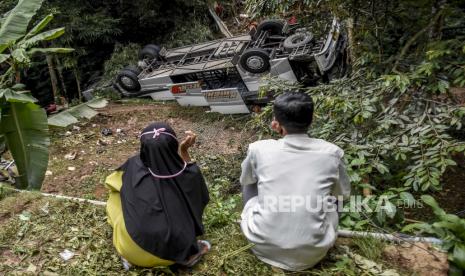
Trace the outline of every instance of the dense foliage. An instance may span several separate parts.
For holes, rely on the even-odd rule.
[[[316,21],[321,21],[331,13],[337,16],[346,23],[347,31],[350,37],[352,73],[349,77],[316,87],[302,88],[272,80],[268,88],[277,92],[292,89],[301,89],[312,96],[316,105],[315,121],[310,132],[312,136],[334,142],[344,149],[346,162],[355,194],[363,194],[370,197],[367,204],[374,209],[374,213],[354,212],[344,214],[341,221],[344,227],[359,229],[374,227],[379,231],[381,225],[396,228],[404,223],[405,208],[417,206],[419,195],[443,189],[442,178],[448,166],[455,166],[454,156],[465,151],[462,126],[465,108],[459,98],[465,84],[465,5],[459,1],[340,1],[336,0],[318,1],[305,0],[273,1],[247,0],[247,6],[254,17],[277,15],[311,16]],[[267,131],[271,111],[269,107],[265,112],[256,118],[255,123]],[[449,246],[459,253],[451,260],[460,266],[463,261],[463,243]],[[381,196],[384,201],[384,208],[375,210]]]
[[[419,229],[423,232],[436,235],[444,241],[443,248],[449,252],[449,260],[456,264],[460,269],[465,270],[465,219],[462,219],[453,214],[448,214],[441,208],[439,206],[434,198],[428,195],[423,195],[422,200],[430,207],[431,207],[438,221],[432,224],[424,223],[417,223],[406,226],[403,230],[405,231],[409,231],[413,229]]]
[[[53,97],[62,96],[69,101],[82,97],[81,92],[102,78],[104,66],[104,62],[111,56],[113,52],[122,49],[117,45],[138,44],[140,48],[146,44],[153,43],[172,46],[174,40],[184,43],[189,43],[203,39],[211,38],[211,32],[207,27],[209,23],[208,13],[206,9],[207,2],[202,0],[190,1],[182,0],[166,1],[129,1],[125,0],[116,2],[104,0],[100,1],[65,1],[47,0],[38,12],[37,18],[52,13],[55,17],[51,25],[65,27],[68,32],[52,43],[75,48],[74,53],[65,57],[53,56],[46,60],[42,57],[33,59],[34,67],[22,72],[28,76],[26,85],[30,88],[34,88],[33,95],[40,99],[40,105],[46,105],[54,101],[61,102]],[[17,1],[13,0],[5,0],[0,3],[0,14],[5,13],[13,7]],[[129,65],[130,60],[125,60],[121,66]],[[113,70],[118,70],[122,67],[117,67]]]
[[[313,88],[302,88],[272,80],[268,88],[278,93],[291,89],[301,89],[312,96],[316,105],[315,120],[310,132],[311,136],[332,141],[344,149],[346,162],[354,192],[365,196],[367,205],[373,212],[362,209],[355,212],[344,213],[341,219],[342,226],[353,229],[375,228],[376,231],[387,232],[386,226],[398,231],[405,222],[405,211],[425,203],[433,208],[438,220],[432,224],[424,223],[405,228],[404,231],[418,229],[446,240],[445,249],[450,252],[450,260],[455,266],[463,268],[465,257],[463,238],[463,219],[445,213],[430,196],[423,195],[420,202],[419,195],[444,189],[442,179],[448,167],[456,165],[455,156],[463,156],[465,149],[463,125],[465,110],[461,97],[465,90],[465,21],[465,4],[459,1],[347,1],[329,0],[323,1],[301,0],[275,1],[246,0],[249,11],[254,17],[267,16],[297,16],[304,23],[320,24],[332,14],[345,22],[349,38],[352,73],[349,77]],[[254,119],[254,123],[267,132],[271,113],[270,107],[264,113]],[[381,198],[384,208],[378,208]]]

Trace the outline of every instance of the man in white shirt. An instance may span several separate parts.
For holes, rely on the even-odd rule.
[[[243,190],[244,208],[242,213],[241,228],[247,239],[256,245],[252,248],[253,253],[264,262],[286,270],[297,271],[312,267],[322,259],[336,240],[338,220],[336,197],[350,195],[350,185],[343,161],[343,150],[333,144],[320,139],[310,138],[307,133],[312,121],[313,113],[313,101],[307,94],[296,92],[288,92],[277,97],[273,107],[274,116],[271,127],[284,138],[277,140],[270,139],[258,141],[249,145],[248,154],[242,164],[242,172],[240,180]]]

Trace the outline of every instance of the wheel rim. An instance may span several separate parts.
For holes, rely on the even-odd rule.
[[[263,68],[265,63],[264,59],[258,56],[252,56],[247,59],[246,63],[249,68],[256,70],[262,69]]]
[[[292,41],[292,43],[296,44],[298,43],[302,43],[300,42],[304,41],[304,37],[302,36],[297,36],[299,37],[295,37]]]
[[[122,76],[124,77],[121,77],[121,81],[125,86],[129,87],[133,87],[134,85],[134,83],[132,79],[126,76]]]

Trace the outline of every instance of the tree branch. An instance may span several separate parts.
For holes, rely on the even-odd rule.
[[[402,49],[400,53],[397,57],[395,61],[395,63],[392,70],[394,73],[399,73],[397,69],[399,63],[406,54],[409,49],[414,42],[433,26],[443,13],[443,9],[440,9],[435,15],[432,19],[427,26],[422,29],[409,39]]]

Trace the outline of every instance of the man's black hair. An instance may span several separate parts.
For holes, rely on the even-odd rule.
[[[314,105],[311,97],[305,93],[301,92],[285,92],[277,97],[274,102],[274,108],[273,108],[275,120],[277,120],[286,130],[289,134],[298,133],[304,133],[308,131],[308,129],[312,122]]]

